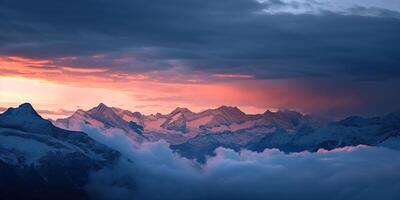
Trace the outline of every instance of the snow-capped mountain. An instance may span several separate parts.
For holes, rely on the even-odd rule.
[[[106,132],[115,129],[120,129],[124,131],[135,140],[140,141],[147,140],[154,141],[162,139],[172,144],[182,143],[200,134],[217,134],[229,131],[234,132],[242,130],[246,130],[252,132],[265,133],[270,131],[271,126],[276,127],[284,128],[289,131],[293,131],[304,123],[308,123],[308,117],[293,111],[284,111],[272,112],[268,111],[263,114],[253,115],[248,115],[243,112],[237,107],[222,106],[215,109],[210,109],[197,113],[193,112],[186,108],[177,108],[168,114],[144,115],[138,112],[134,112],[114,107],[108,107],[102,103],[88,111],[78,110],[70,117],[63,119],[56,120],[54,124],[60,127],[72,130],[82,130],[82,123],[88,125],[96,127]]]
[[[107,106],[101,104],[96,107],[87,111],[79,110],[69,118],[57,120],[56,125],[70,129],[78,130],[82,123],[99,128],[107,134],[107,130],[119,129],[125,131],[129,135],[135,135],[134,140],[145,138],[148,141],[164,140],[171,144],[171,148],[186,157],[199,159],[204,161],[206,155],[212,155],[217,147],[227,147],[238,150],[244,148],[256,151],[262,151],[267,148],[277,148],[285,152],[316,151],[321,148],[330,150],[338,147],[359,145],[359,144],[384,146],[393,148],[399,147],[400,113],[393,113],[385,116],[371,118],[351,117],[335,122],[327,122],[311,116],[288,110],[282,110],[275,112],[267,111],[261,114],[250,115],[246,114],[236,107],[222,106],[215,109],[210,109],[197,113],[185,108],[177,108],[168,114],[144,115],[140,113]]]
[[[204,133],[211,133],[216,134],[228,131],[235,132],[235,131],[253,129],[254,132],[257,128],[261,132],[268,132],[270,127],[271,126],[283,128],[290,130],[296,129],[304,123],[308,123],[308,117],[294,111],[284,111],[272,112],[268,111],[263,114],[253,115],[248,115],[243,112],[237,107],[222,106],[215,109],[209,109],[199,113],[195,113],[185,108],[178,108],[169,114],[159,116],[166,121],[159,126],[165,129],[178,131],[189,135],[194,136]],[[144,124],[146,130],[146,120]]]
[[[92,139],[86,134],[82,132],[71,131],[62,129],[55,126],[49,121],[44,119],[34,110],[30,104],[26,103],[16,108],[10,108],[0,115],[0,187],[2,190],[2,198],[9,199],[50,199],[65,195],[73,199],[82,199],[86,198],[82,188],[87,182],[90,171],[97,170],[111,165],[120,157],[120,153],[105,146]],[[14,191],[17,187],[19,191]]]
[[[82,131],[82,124],[86,125],[91,126],[98,128],[104,132],[112,131],[117,129],[125,132],[127,136],[135,141],[139,141],[140,142],[146,139],[142,134],[143,128],[141,121],[141,114],[132,113],[128,111],[117,108],[109,107],[102,103],[101,102],[98,106],[86,111],[80,109],[76,111],[73,115],[67,118],[63,119],[59,119],[54,122],[54,125],[65,129],[78,131]]]
[[[191,135],[196,135],[200,132],[204,131],[213,132],[220,132],[231,127],[228,126],[235,124],[242,124],[248,119],[245,113],[241,111],[236,107],[222,106],[216,109],[209,109],[199,113],[195,113],[186,108],[177,108],[169,114],[165,115],[160,115],[159,117],[164,119],[164,121],[160,127],[169,130],[177,131]],[[146,128],[146,122],[145,125]]]
[[[220,134],[202,134],[190,139],[186,143],[175,145],[171,145],[171,148],[175,150],[185,157],[198,159],[200,161],[204,161],[206,155],[213,155],[214,150],[218,147],[228,147],[237,150],[242,148],[257,151],[262,151],[268,148],[276,148],[287,153],[293,152],[310,151],[316,151],[320,149],[330,150],[341,147],[348,146],[366,145],[373,146],[382,146],[396,149],[400,149],[400,113],[394,113],[380,117],[367,118],[359,117],[349,117],[343,120],[326,124],[322,126],[314,126],[305,119],[296,113],[287,112],[279,117],[271,118],[275,114],[269,113],[259,120],[268,119],[268,123],[272,124],[269,132],[265,132],[265,134],[253,133],[248,130],[234,131],[236,132],[227,131]]]

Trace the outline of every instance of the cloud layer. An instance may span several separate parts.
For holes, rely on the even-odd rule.
[[[322,151],[315,153],[307,153],[285,154],[277,150],[266,150],[261,153],[247,151],[235,152],[231,150],[220,148],[216,150],[216,156],[208,159],[205,166],[180,157],[172,152],[166,143],[160,142],[133,147],[121,133],[116,132],[111,135],[105,136],[93,129],[88,129],[87,132],[96,139],[121,151],[125,157],[115,168],[103,170],[92,174],[92,182],[86,188],[94,198],[99,199],[329,199],[398,199],[400,186],[399,176],[400,162],[397,151],[376,147],[358,147],[338,149],[330,152]]]
[[[394,2],[378,7],[367,7],[362,3],[347,6],[349,11],[345,14],[339,10],[327,10],[332,2],[304,1],[289,1],[273,0],[260,2],[251,0],[207,1],[186,1],[176,0],[172,2],[158,1],[127,1],[123,0],[111,1],[105,0],[97,1],[87,0],[77,3],[61,1],[40,0],[35,2],[27,1],[0,1],[0,10],[2,30],[0,37],[0,47],[3,54],[7,54],[52,59],[58,64],[92,68],[103,66],[112,70],[131,72],[145,72],[175,68],[183,71],[236,74],[250,73],[258,78],[283,78],[325,76],[331,77],[342,76],[349,76],[361,78],[381,78],[396,77],[400,75],[397,56],[400,52],[397,47],[400,43],[400,20],[396,17],[399,11]],[[291,8],[311,7],[321,12],[300,14],[290,10],[272,14],[267,11]],[[374,8],[382,11],[374,16],[360,14]],[[75,57],[71,60],[59,59],[66,57]]]

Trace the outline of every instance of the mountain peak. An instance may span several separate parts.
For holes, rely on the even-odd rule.
[[[182,107],[178,107],[174,109],[171,113],[171,114],[180,113],[189,113],[187,112],[192,113],[192,110],[191,112],[188,108]]]
[[[267,114],[272,114],[273,112],[272,111],[268,109],[268,110],[264,112],[265,116]]]
[[[219,107],[218,106],[217,110],[221,110],[222,108],[222,110],[231,109],[239,109],[235,106],[229,106],[223,105]]]
[[[233,114],[234,113],[242,115],[243,113],[243,115],[246,114],[242,112],[238,107],[234,106],[227,106],[223,105],[221,106],[216,109],[217,111],[228,112]]]
[[[218,119],[216,122],[213,123],[217,124],[222,123],[222,122],[226,124],[236,123],[240,123],[245,121],[247,116],[246,115],[245,113],[241,111],[238,107],[227,106],[223,105],[215,109],[211,109],[204,112],[206,112],[212,115]]]
[[[15,108],[10,108],[5,112],[2,114],[7,115],[24,116],[32,116],[41,118],[40,116],[35,110],[30,103],[24,103]]]
[[[72,117],[83,116],[87,115],[86,111],[82,110],[83,109],[79,109],[75,111],[71,116]]]
[[[101,102],[102,103],[98,103],[100,104],[96,107],[99,108],[108,108],[108,106]]]
[[[33,107],[30,103],[24,103],[20,105],[19,105],[18,109],[22,110],[21,111],[33,112],[37,113],[36,112]]]
[[[9,108],[7,111],[0,115],[0,127],[7,127],[17,129],[34,133],[39,133],[43,132],[44,133],[53,127],[50,121],[43,119],[34,109],[31,104],[27,103],[25,103],[16,108]]]
[[[90,114],[101,113],[105,112],[106,111],[112,111],[112,109],[113,108],[109,107],[103,103],[100,103],[99,105],[93,108],[88,111]]]

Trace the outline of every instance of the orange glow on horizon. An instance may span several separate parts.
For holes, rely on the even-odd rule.
[[[276,109],[283,108],[301,110],[317,109],[334,103],[339,105],[352,103],[352,97],[346,95],[336,98],[335,102],[331,102],[329,97],[316,95],[299,84],[283,80],[255,80],[253,75],[241,74],[213,74],[211,77],[234,79],[236,81],[217,81],[209,79],[211,75],[204,75],[188,76],[177,71],[169,71],[166,75],[162,72],[140,73],[123,72],[104,67],[94,68],[85,68],[66,65],[62,66],[54,65],[52,60],[38,60],[13,56],[9,57],[0,57],[0,107],[16,106],[23,102],[30,102],[39,109],[56,111],[62,109],[71,111],[79,108],[89,109],[102,102],[108,105],[141,112],[145,114],[162,113],[168,113],[177,107],[187,107],[195,112],[210,108],[214,108],[224,105],[237,106],[247,113],[261,113],[269,109]]]

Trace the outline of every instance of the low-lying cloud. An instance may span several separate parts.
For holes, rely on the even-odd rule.
[[[228,149],[220,148],[216,150],[216,156],[208,159],[206,164],[202,165],[181,157],[171,151],[165,142],[148,143],[140,145],[133,145],[122,133],[117,131],[105,136],[95,129],[85,128],[90,136],[103,143],[120,151],[124,155],[118,164],[111,169],[105,169],[92,173],[90,183],[85,187],[94,199],[235,199],[361,199],[400,199],[400,158],[397,151],[379,147],[371,147],[361,146],[314,153],[304,152],[300,153],[286,154],[274,149],[268,149],[261,153],[257,153],[245,150],[238,152]]]

